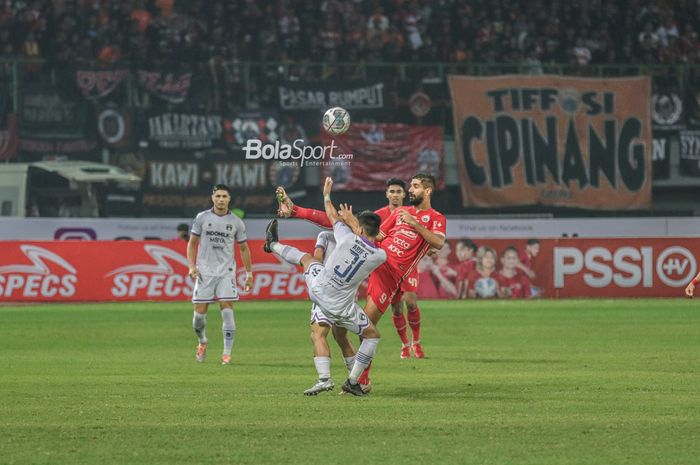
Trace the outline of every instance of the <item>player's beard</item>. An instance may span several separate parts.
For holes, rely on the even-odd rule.
[[[422,194],[419,196],[417,196],[409,195],[409,203],[413,206],[417,206],[421,204],[423,202],[424,198]]]

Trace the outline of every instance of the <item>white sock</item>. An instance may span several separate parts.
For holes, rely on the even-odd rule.
[[[206,314],[201,314],[195,311],[193,319],[193,328],[199,340],[199,344],[205,344],[208,342],[205,331],[206,323]]]
[[[352,384],[356,384],[363,371],[371,362],[380,339],[378,338],[365,338],[362,342],[355,356],[355,362],[348,378]]]
[[[274,242],[271,246],[272,251],[278,255],[284,260],[291,264],[297,265],[301,264],[301,260],[305,253],[292,246],[282,244],[278,242]]]
[[[314,364],[316,368],[318,375],[319,380],[325,380],[331,378],[331,369],[330,371],[331,363],[331,357],[314,357]]]
[[[351,356],[353,357],[344,357],[345,364],[348,371],[349,372],[351,371],[355,361],[356,356]]]
[[[225,308],[221,310],[221,314],[223,322],[222,329],[224,341],[224,345],[223,354],[227,355],[231,355],[232,350],[235,339],[236,329],[233,312],[232,308]]]

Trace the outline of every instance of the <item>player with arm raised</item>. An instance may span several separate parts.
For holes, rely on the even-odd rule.
[[[317,382],[310,388],[304,391],[304,395],[309,396],[332,390],[334,385],[331,375],[331,355],[327,337],[333,325],[331,319],[325,316],[317,304],[312,303],[310,323],[311,329],[311,340],[313,345],[314,361],[318,376]],[[313,257],[325,264],[335,248],[336,244],[335,237],[331,231],[321,231],[317,237]],[[354,363],[355,357],[355,350],[347,337],[347,331],[340,332],[334,331],[334,335],[343,355],[346,367],[350,371]]]
[[[206,315],[209,304],[218,300],[221,310],[224,347],[221,359],[222,365],[230,365],[236,330],[232,302],[239,300],[236,284],[236,267],[234,251],[234,239],[238,244],[246,271],[245,290],[249,291],[252,286],[252,261],[243,221],[229,210],[230,199],[230,187],[218,183],[213,189],[212,196],[213,208],[200,212],[194,220],[187,248],[187,256],[189,267],[189,274],[195,281],[192,300],[194,307],[193,328],[199,340],[196,353],[196,361],[204,362],[208,341],[206,335]]]
[[[444,215],[431,208],[431,198],[436,186],[435,178],[431,174],[418,173],[412,178],[409,189],[409,199],[411,206],[396,208],[382,224],[380,230],[381,247],[387,252],[387,261],[376,269],[370,276],[365,312],[376,326],[379,320],[399,291],[401,282],[409,276],[420,260],[430,248],[441,249],[445,243],[446,221]],[[302,208],[295,205],[278,189],[279,215],[309,220],[323,227],[330,227],[330,223],[320,211]],[[360,379],[361,384],[369,386],[368,370]]]
[[[360,213],[357,218],[353,217],[351,208],[342,204],[338,213],[332,203],[330,196],[333,181],[327,177],[324,187],[324,202],[328,223],[332,226],[337,245],[327,259],[325,265],[311,255],[279,242],[277,231],[277,220],[272,220],[267,228],[264,250],[269,253],[274,253],[289,263],[302,266],[310,298],[327,318],[336,326],[348,329],[362,337],[350,375],[342,387],[343,391],[358,396],[366,395],[359,384],[358,380],[373,358],[380,336],[375,326],[355,300],[359,285],[375,269],[385,263],[387,256],[385,251],[375,245],[376,236],[379,232],[380,220],[376,214],[368,211]]]

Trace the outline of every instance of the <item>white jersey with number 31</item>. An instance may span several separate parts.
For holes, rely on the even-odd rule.
[[[336,242],[336,246],[330,255],[328,255],[322,269],[315,277],[309,291],[323,302],[317,302],[322,309],[327,312],[342,318],[347,318],[355,313],[355,301],[357,292],[360,285],[369,275],[372,271],[386,261],[386,252],[371,242],[353,233],[347,225],[339,221],[333,227]]]

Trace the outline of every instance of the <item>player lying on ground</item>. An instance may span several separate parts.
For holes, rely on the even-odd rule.
[[[435,187],[435,178],[429,174],[418,173],[412,178],[409,190],[409,200],[412,206],[396,208],[381,225],[379,238],[381,247],[387,254],[387,261],[371,274],[367,294],[367,301],[364,310],[375,326],[400,289],[401,282],[409,276],[430,247],[441,249],[445,242],[446,221],[444,215],[431,208],[431,197]],[[286,196],[280,196],[283,191],[278,191],[279,208],[278,216],[306,219],[326,228],[332,227],[326,215],[317,210],[302,208],[293,204]],[[361,384],[369,386],[369,368],[360,379]]]
[[[355,218],[350,207],[341,204],[340,212],[336,211],[331,201],[332,178],[327,178],[323,190],[327,219],[332,227],[337,245],[324,264],[309,254],[279,242],[277,231],[277,220],[272,220],[266,231],[265,251],[274,253],[289,263],[302,266],[310,298],[334,325],[348,329],[362,337],[351,372],[342,387],[343,391],[358,396],[366,395],[358,381],[359,377],[372,361],[380,336],[375,326],[355,300],[359,286],[370,273],[387,260],[386,252],[374,244],[379,231],[380,219],[375,213],[367,211],[361,213]]]

